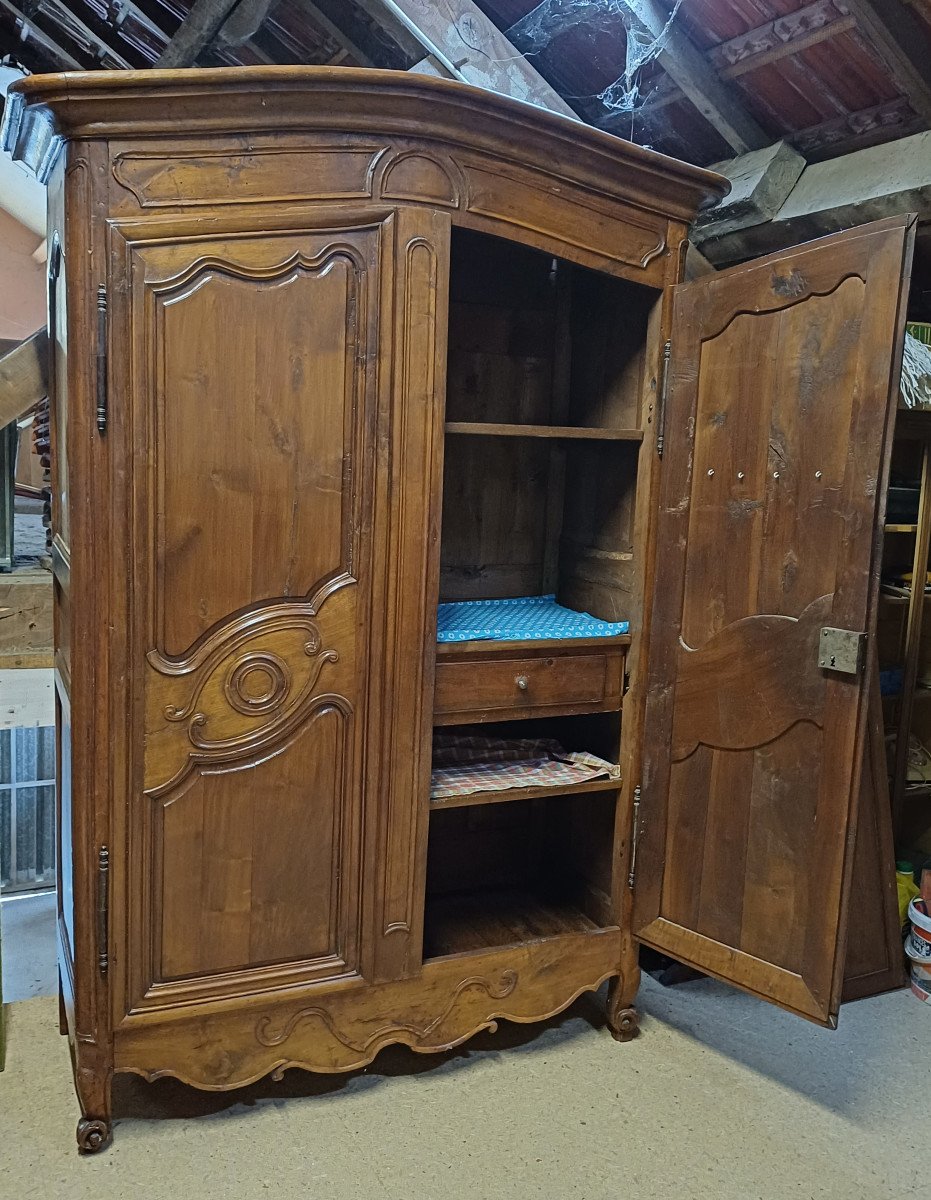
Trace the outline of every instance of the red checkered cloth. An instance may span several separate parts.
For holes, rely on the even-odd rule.
[[[538,786],[564,787],[601,778],[620,779],[620,767],[584,751],[566,751],[557,740],[549,739],[502,739],[476,736],[436,733],[434,737],[430,798],[437,799],[451,796]]]

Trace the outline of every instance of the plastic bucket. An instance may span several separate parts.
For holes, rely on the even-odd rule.
[[[905,946],[906,954],[913,963],[926,964],[931,964],[931,917],[927,915],[925,902],[919,898],[910,902],[908,910],[908,915],[910,922],[909,931],[906,937]]]
[[[928,1002],[931,998],[931,966],[926,966],[912,961],[911,965],[910,982],[911,990],[921,1001]]]

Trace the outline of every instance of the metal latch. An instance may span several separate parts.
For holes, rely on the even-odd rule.
[[[632,827],[630,861],[628,880],[628,887],[632,889],[635,884],[637,847],[639,835],[641,786],[639,785],[634,788],[633,800]]]
[[[821,628],[819,648],[819,667],[843,673],[855,675],[859,673],[863,662],[866,633],[828,627]]]

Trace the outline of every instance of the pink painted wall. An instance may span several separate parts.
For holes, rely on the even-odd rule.
[[[31,257],[42,239],[0,208],[0,340],[18,341],[28,337],[46,323],[46,268],[44,263],[35,263]]]

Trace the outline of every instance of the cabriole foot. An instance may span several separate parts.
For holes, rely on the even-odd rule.
[[[613,1038],[620,1042],[631,1041],[639,1032],[639,1015],[633,1004],[639,982],[639,972],[636,968],[632,971],[623,973],[613,979],[609,986],[607,1000],[607,1024]]]
[[[608,1027],[613,1038],[619,1042],[628,1042],[637,1036],[639,1032],[639,1014],[634,1007],[621,1008],[615,1012],[609,1012],[608,1021]]]
[[[86,1154],[96,1153],[106,1145],[111,1135],[111,1124],[107,1121],[82,1117],[77,1124],[76,1137],[79,1150]]]

